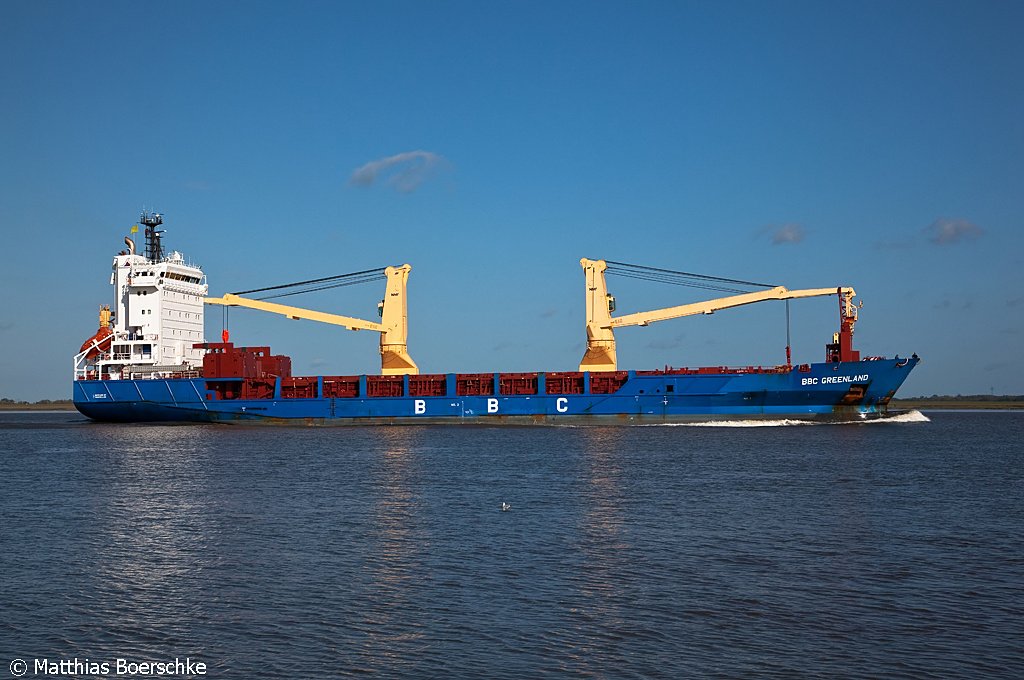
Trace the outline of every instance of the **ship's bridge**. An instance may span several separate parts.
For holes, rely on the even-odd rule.
[[[111,378],[154,377],[198,371],[202,365],[203,351],[192,346],[204,342],[204,300],[208,290],[205,275],[198,265],[188,263],[181,252],[173,251],[165,256],[159,244],[160,232],[147,225],[147,257],[137,253],[132,238],[124,239],[129,248],[113,257],[110,279],[113,300],[107,315],[110,332],[104,334],[102,314],[100,333],[104,338],[100,353],[84,351],[75,358],[76,379],[93,372]]]

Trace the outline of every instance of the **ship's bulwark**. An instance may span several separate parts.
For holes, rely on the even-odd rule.
[[[243,379],[201,378],[126,380],[76,380],[73,399],[79,411],[93,420],[116,422],[204,422],[258,424],[337,425],[420,424],[644,424],[726,419],[785,418],[816,420],[883,417],[890,399],[919,361],[916,356],[908,359],[882,359],[814,364],[780,370],[719,370],[647,372],[624,371],[614,387],[597,394],[602,374],[582,374],[580,393],[557,393],[556,374],[531,374],[533,388],[510,394],[501,376],[525,374],[493,374],[493,384],[481,394],[463,394],[457,384],[458,374],[440,374],[436,394],[418,396],[410,388],[410,376],[399,377],[390,396],[370,396],[366,386],[375,376],[353,376],[353,396],[331,396],[323,377],[306,379],[310,390],[304,394],[282,390],[282,378],[268,383],[266,398],[241,398]]]

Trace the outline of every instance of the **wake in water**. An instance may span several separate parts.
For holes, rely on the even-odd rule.
[[[767,427],[839,425],[860,425],[880,423],[919,423],[930,422],[929,418],[917,410],[909,411],[888,416],[859,420],[837,421],[810,421],[794,419],[763,420],[761,419],[711,421],[688,423],[670,423],[645,425],[653,427],[729,427],[736,428]]]
[[[886,417],[873,422],[886,422],[911,423],[930,422],[930,419],[918,410],[912,410]]]

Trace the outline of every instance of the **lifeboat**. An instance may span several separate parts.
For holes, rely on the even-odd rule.
[[[88,350],[85,358],[94,358],[101,352],[109,350],[111,344],[113,332],[109,326],[103,327],[101,326],[94,335],[83,343],[81,347],[80,352]]]

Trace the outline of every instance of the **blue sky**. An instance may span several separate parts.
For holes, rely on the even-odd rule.
[[[10,2],[0,3],[0,135],[0,241],[7,312],[0,324],[0,396],[29,400],[70,397],[71,355],[95,331],[97,305],[110,301],[109,261],[144,206],[166,214],[167,245],[205,267],[213,294],[410,262],[410,352],[424,372],[573,370],[584,347],[583,274],[577,260],[585,256],[799,287],[855,286],[864,304],[854,343],[867,355],[920,354],[924,359],[901,393],[1024,393],[1024,363],[1016,356],[1024,331],[1024,41],[1024,5],[1016,2],[714,3],[660,2],[174,2]],[[784,360],[784,305],[767,304],[617,331],[621,367],[775,364]],[[233,339],[291,355],[296,374],[376,372],[376,336],[238,310],[230,314]],[[792,303],[794,360],[819,361],[837,323],[834,297]],[[701,299],[699,291],[609,277],[621,314]],[[291,302],[372,319],[383,287],[369,284]],[[208,310],[207,336],[220,337],[220,310]]]

